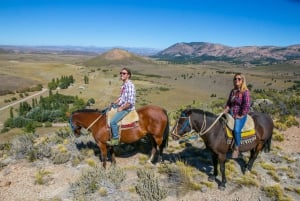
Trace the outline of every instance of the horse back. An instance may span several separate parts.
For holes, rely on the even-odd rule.
[[[137,109],[137,111],[139,118],[139,123],[142,128],[146,130],[150,133],[154,134],[155,133],[164,133],[169,125],[168,124],[168,116],[166,110],[158,106],[148,105]]]
[[[256,112],[252,112],[248,114],[253,118],[255,126],[256,133],[258,138],[262,140],[266,140],[270,138],[271,137],[273,133],[274,125],[273,121],[270,115],[265,113]]]
[[[167,120],[167,116],[166,111],[162,108],[158,106],[148,105],[137,109],[137,112],[139,116],[140,120],[145,120],[147,119],[152,121],[153,120],[161,120],[165,121]]]

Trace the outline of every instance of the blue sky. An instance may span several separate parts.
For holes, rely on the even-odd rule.
[[[212,42],[235,47],[240,46],[257,45],[261,46],[265,45],[286,46],[300,43],[300,0],[201,0],[108,0],[104,1],[100,0],[0,0],[0,45],[63,45],[109,47],[143,47],[164,49],[178,42]]]

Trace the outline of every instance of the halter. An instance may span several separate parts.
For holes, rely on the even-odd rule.
[[[69,124],[73,134],[74,132],[78,127],[77,125],[73,124],[72,118],[72,114],[69,119]]]
[[[75,130],[79,128],[76,124],[74,124],[72,120],[72,116],[70,116],[69,120],[69,124],[72,131],[74,133]],[[101,115],[100,115],[85,129],[88,130],[103,116],[102,112]]]
[[[172,135],[177,137],[180,138],[190,134],[191,132],[192,134],[192,127],[190,119],[190,116],[186,117],[184,116],[180,116],[182,117],[179,117],[178,121],[177,121],[172,133]],[[185,128],[189,125],[190,127],[190,131],[187,132],[189,133],[182,136],[179,135],[174,133],[175,130],[177,130],[178,124],[178,123],[180,119],[185,119],[185,122],[184,120],[183,125],[181,129],[179,130],[182,132],[183,132]]]

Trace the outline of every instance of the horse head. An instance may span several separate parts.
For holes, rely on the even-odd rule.
[[[76,122],[74,122],[72,116],[73,118],[73,113],[69,118],[69,125],[71,129],[72,133],[74,133],[76,137],[79,137],[81,134],[81,125],[80,125]]]
[[[172,136],[173,140],[177,140],[183,136],[184,134],[189,132],[192,131],[191,119],[190,115],[191,115],[192,111],[191,109],[187,109],[183,111],[182,111],[175,125],[172,130]]]

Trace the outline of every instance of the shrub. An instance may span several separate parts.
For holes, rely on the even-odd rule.
[[[43,169],[38,169],[40,170],[36,173],[35,178],[35,184],[44,185],[42,184],[47,184],[48,182],[52,180],[52,178],[50,176],[51,172],[47,171]]]
[[[140,195],[141,199],[141,201],[156,201],[163,200],[167,195],[167,190],[159,185],[158,179],[159,178],[155,177],[154,172],[149,169],[140,169],[137,171],[138,181],[138,182],[136,186],[136,192]]]
[[[35,136],[32,134],[25,134],[18,137],[13,140],[12,145],[11,151],[13,155],[15,155],[16,158],[19,159],[25,158],[27,156],[33,151],[34,147],[33,147]]]
[[[108,170],[107,175],[109,180],[114,184],[116,188],[120,188],[120,184],[123,182],[126,177],[125,173],[124,173],[123,169],[117,167],[117,166],[113,166]]]
[[[273,198],[276,200],[279,200],[292,201],[292,199],[285,195],[284,196],[284,192],[280,185],[276,184],[277,185],[270,186],[266,186],[261,189],[266,193],[266,194],[268,197]]]
[[[57,146],[52,152],[52,160],[54,164],[61,164],[65,163],[69,161],[71,157],[71,155],[64,146],[60,144],[60,145]]]
[[[273,140],[281,142],[284,141],[284,135],[275,130],[274,130],[272,138]]]
[[[83,171],[81,175],[78,180],[71,184],[71,188],[70,190],[73,195],[74,199],[74,201],[81,200],[86,200],[86,196],[95,192],[101,188],[102,186],[102,182],[106,180],[107,176],[104,168],[102,167],[97,166],[95,167],[91,167]]]

